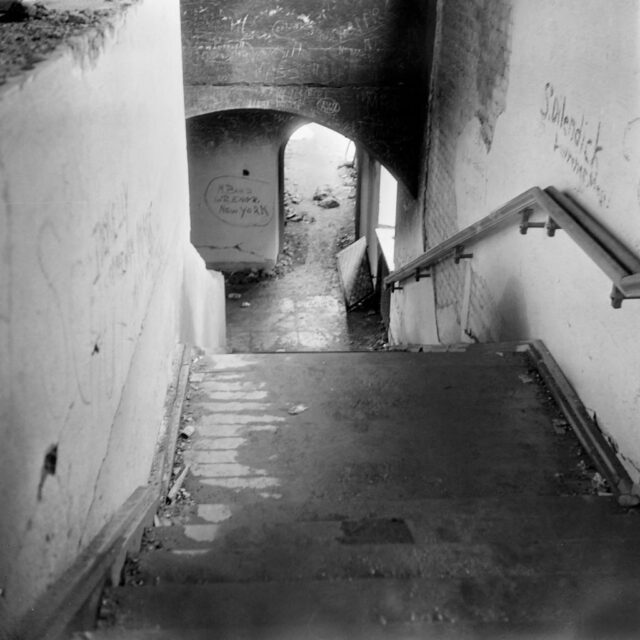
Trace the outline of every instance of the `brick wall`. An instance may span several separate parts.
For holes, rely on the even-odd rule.
[[[497,120],[505,108],[510,55],[511,5],[510,0],[444,0],[440,6],[430,125],[431,133],[427,165],[428,178],[425,193],[425,221],[426,247],[433,247],[459,230],[455,186],[455,163],[459,136],[470,121],[477,118],[484,146],[490,151]],[[438,311],[446,310],[449,322],[453,316],[459,326],[464,286],[463,266],[448,261],[438,268],[435,280],[436,303]],[[478,298],[474,303],[476,310],[482,311],[486,306],[480,300],[487,295],[476,282],[472,294]],[[449,327],[442,338],[456,339],[456,328]]]

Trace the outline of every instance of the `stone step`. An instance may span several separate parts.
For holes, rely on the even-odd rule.
[[[190,524],[155,528],[147,532],[148,546],[157,550],[143,553],[139,559],[137,580],[151,585],[157,580],[183,582],[203,581],[207,582],[336,579],[375,577],[405,577],[500,574],[523,575],[582,573],[594,576],[622,574],[629,566],[640,566],[639,514],[620,509],[613,500],[602,498],[540,498],[517,500],[438,500],[404,503],[353,506],[346,514],[298,511],[290,505],[278,512],[269,514],[258,509],[233,514],[232,510],[204,509],[203,514],[223,514],[228,518],[218,523],[207,523],[195,517]]]
[[[317,535],[312,542],[303,534],[290,534],[286,540],[250,547],[246,543],[209,548],[195,544],[169,550],[161,549],[143,555],[139,560],[136,580],[148,584],[171,582],[247,582],[284,580],[299,581],[327,579],[336,580],[367,578],[401,578],[430,576],[502,576],[557,575],[577,573],[594,577],[623,575],[632,566],[640,566],[640,542],[630,541],[624,548],[580,540],[522,543],[516,545],[511,542],[478,544],[442,542],[425,547],[406,544],[380,544],[342,545],[329,536],[324,543]]]
[[[519,538],[550,539],[620,540],[637,538],[640,530],[640,510],[620,507],[612,496],[581,495],[577,496],[523,496],[478,497],[404,500],[346,500],[339,503],[322,501],[288,502],[281,500],[258,500],[244,503],[240,501],[228,504],[195,504],[185,508],[172,525],[217,523],[224,526],[220,533],[228,537],[238,528],[263,530],[265,526],[289,524],[306,526],[317,522],[330,523],[369,518],[391,519],[402,518],[410,522],[416,542],[459,541],[475,542],[515,536]],[[157,527],[150,531],[163,537],[163,527]]]
[[[218,638],[230,633],[276,627],[296,629],[306,627],[311,631],[332,629],[355,637],[390,624],[401,625],[438,621],[452,625],[499,624],[506,623],[520,625],[570,625],[597,610],[608,611],[622,601],[631,601],[624,594],[634,594],[635,611],[631,608],[623,614],[639,622],[638,595],[640,579],[626,581],[613,577],[600,577],[597,581],[589,577],[572,575],[506,576],[403,579],[365,579],[333,581],[238,583],[187,585],[171,584],[117,588],[111,594],[117,604],[114,626],[126,629],[162,628],[209,629]]]
[[[414,353],[393,352],[227,355],[205,357],[194,366],[195,386],[188,411],[195,433],[193,437],[193,469],[184,486],[201,503],[241,501],[257,491],[280,495],[286,500],[333,499],[336,503],[354,498],[383,500],[473,496],[574,493],[589,491],[589,478],[576,470],[575,437],[554,431],[551,412],[541,399],[542,389],[530,374],[526,354],[510,351],[506,344],[454,352]],[[243,406],[238,394],[222,400],[219,394],[244,392],[261,395],[248,397]],[[235,413],[242,406],[253,407],[256,402],[269,408]],[[305,410],[295,415],[288,414],[288,407],[304,404]]]
[[[216,630],[215,640],[323,640],[542,640],[567,640],[567,625],[540,624],[476,623],[472,625],[439,621],[437,612],[433,614],[434,620],[401,624],[380,624],[365,626],[358,629],[349,628],[345,629],[327,625],[323,627],[307,623],[297,626],[292,625],[264,626],[257,628],[222,630]],[[72,636],[72,640],[212,640],[212,630],[208,628],[186,629],[182,627],[139,629],[126,629],[118,627],[101,629]]]
[[[184,485],[193,502],[176,503],[162,512],[173,525],[151,529],[124,586],[109,590],[114,628],[98,633],[141,640],[170,637],[227,640],[359,639],[599,637],[581,633],[577,627],[595,611],[608,615],[631,593],[633,606],[617,614],[620,620],[639,610],[640,580],[633,577],[640,560],[639,514],[619,508],[614,499],[592,496],[592,477],[572,435],[553,423],[558,415],[523,354],[504,344],[442,352],[415,353],[222,355],[202,358],[193,368],[193,389],[186,416],[196,429],[181,455],[191,468]]]

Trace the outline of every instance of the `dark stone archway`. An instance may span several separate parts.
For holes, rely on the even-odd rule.
[[[383,163],[414,193],[418,183],[435,19],[435,1],[419,2],[408,0],[353,0],[348,3],[336,0],[283,0],[276,5],[268,0],[191,0],[182,4],[186,114],[191,117],[211,112],[238,109],[264,109],[295,114],[329,127],[358,142]]]

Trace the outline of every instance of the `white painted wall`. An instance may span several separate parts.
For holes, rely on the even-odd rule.
[[[270,268],[275,264],[279,250],[278,189],[278,155],[279,143],[275,140],[257,139],[253,145],[241,140],[237,142],[225,142],[209,150],[196,149],[191,152],[189,165],[192,211],[192,241],[208,265],[217,268],[231,270],[250,268]]]
[[[67,48],[0,90],[0,400],[2,444],[0,478],[4,496],[0,521],[0,636],[28,609],[36,597],[62,573],[136,487],[146,484],[162,415],[172,356],[179,341],[188,338],[218,349],[224,345],[224,299],[222,278],[207,273],[190,244],[178,1],[144,0],[130,7],[85,57],[83,41],[78,42],[73,55]],[[56,475],[42,475],[44,455],[53,444],[59,448]]]
[[[410,279],[401,284],[403,289],[390,294],[390,314],[388,332],[389,342],[396,345],[403,344],[437,344],[440,340],[437,332],[433,284],[432,279],[422,279],[418,281]],[[397,269],[422,254],[424,250],[424,225],[422,213],[423,201],[414,199],[404,185],[398,182],[396,196],[397,204],[396,211],[395,244],[394,249],[395,253],[394,268]]]
[[[439,339],[436,329],[433,287],[431,278],[425,278],[418,281],[410,279],[401,284],[403,289],[394,292],[391,298],[391,305],[390,322],[388,332],[388,340],[390,344],[399,345],[434,345],[439,343]]]
[[[382,164],[380,167],[380,182],[378,212],[378,226],[382,226],[395,227],[397,202],[397,181]]]
[[[358,169],[357,202],[358,229],[359,237],[366,236],[368,258],[372,276],[377,279],[379,250],[375,229],[377,225],[379,201],[380,175],[380,165],[365,149],[360,149],[357,162]]]
[[[468,225],[530,187],[552,185],[570,194],[640,256],[640,7],[635,0],[536,0],[513,0],[512,5],[509,69],[504,112],[498,117],[490,150],[483,140],[479,121],[474,116],[458,136],[454,170],[456,212],[452,212],[458,229]],[[468,315],[459,319],[444,309],[438,315],[440,335],[451,342],[460,339],[467,328],[482,340],[540,338],[548,345],[588,408],[596,413],[599,425],[614,440],[634,478],[640,476],[640,301],[627,301],[619,311],[609,305],[610,282],[560,230],[553,240],[537,229],[522,237],[515,227],[475,247],[469,282],[459,277],[457,296],[469,296]]]

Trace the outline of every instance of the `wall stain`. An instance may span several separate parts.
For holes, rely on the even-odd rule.
[[[511,52],[512,10],[511,3],[507,0],[481,0],[476,6],[476,19],[479,27],[478,40],[479,53],[476,74],[476,86],[479,106],[475,112],[481,124],[481,134],[488,153],[491,148],[497,119],[505,111],[508,86],[509,61]]]
[[[636,195],[639,206],[640,204],[640,116],[628,122],[625,128],[623,142],[623,155],[626,161],[632,164],[633,168],[637,175],[638,180],[636,190]]]

